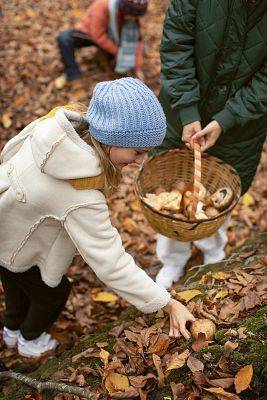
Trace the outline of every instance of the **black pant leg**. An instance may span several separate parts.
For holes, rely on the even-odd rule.
[[[36,338],[50,327],[57,318],[64,307],[66,303],[71,290],[71,285],[68,279],[64,275],[58,287],[53,288],[49,287],[42,281],[39,269],[38,267],[34,267],[27,271],[27,275],[20,283],[23,287],[26,294],[30,300],[30,304],[28,312],[20,327],[21,332],[24,338],[28,340],[32,340]]]
[[[79,48],[91,46],[97,46],[86,34],[80,31],[76,30],[72,30],[72,34],[74,46],[74,48]]]
[[[60,33],[57,38],[58,44],[59,49],[61,54],[61,58],[64,65],[67,77],[70,80],[74,79],[80,76],[81,74],[80,70],[77,63],[75,59],[75,49],[87,46],[95,45],[84,33],[76,30],[68,30]]]
[[[14,330],[18,330],[21,324],[25,318],[28,312],[29,308],[29,299],[24,292],[20,287],[16,280],[16,276],[18,275],[0,266],[0,275],[3,288],[4,292],[5,302],[6,309],[5,310],[3,324],[9,329]]]

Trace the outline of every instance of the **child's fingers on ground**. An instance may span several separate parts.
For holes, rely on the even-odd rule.
[[[185,325],[185,321],[182,325],[181,323],[180,330],[181,334],[183,335],[185,339],[190,339],[191,336],[189,332],[186,328]]]

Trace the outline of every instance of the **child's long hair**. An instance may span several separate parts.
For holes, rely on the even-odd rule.
[[[109,153],[110,153],[110,146],[101,143],[94,138],[90,134],[90,127],[83,125],[75,127],[75,128],[80,137],[82,137],[95,151],[100,161],[103,172],[105,179],[105,194],[110,195],[116,191],[121,180],[121,176],[122,176],[120,167],[111,161]],[[75,110],[84,116],[86,115],[87,107],[79,103],[70,104]]]

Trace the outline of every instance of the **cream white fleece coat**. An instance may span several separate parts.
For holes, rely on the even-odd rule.
[[[35,265],[39,267],[43,281],[51,287],[56,287],[60,282],[63,274],[71,263],[77,248],[83,258],[101,280],[119,295],[146,313],[153,312],[165,306],[170,298],[169,293],[160,287],[141,269],[136,265],[133,259],[124,249],[118,232],[111,224],[105,197],[99,190],[77,190],[66,180],[99,175],[101,172],[101,167],[94,151],[86,142],[81,139],[75,130],[75,125],[81,122],[81,116],[75,112],[60,108],[53,118],[35,120],[19,134],[7,143],[1,154],[0,177],[0,264],[13,272],[22,272]]]

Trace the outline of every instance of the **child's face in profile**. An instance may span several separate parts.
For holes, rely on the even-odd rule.
[[[129,148],[111,147],[109,153],[111,161],[120,166],[123,167],[129,164],[134,164],[132,163],[138,164],[138,165],[142,163],[146,155],[150,149],[151,148]]]

